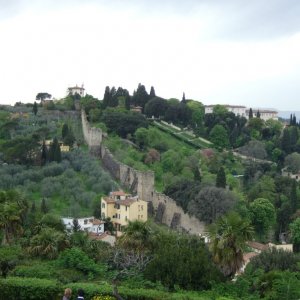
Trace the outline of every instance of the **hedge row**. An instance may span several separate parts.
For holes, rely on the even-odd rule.
[[[71,283],[67,286],[63,286],[55,280],[32,278],[9,277],[5,279],[0,279],[0,300],[20,300],[24,299],[35,300],[59,300],[62,298],[64,289],[67,287],[71,288],[75,294],[78,289],[81,288],[85,291],[85,299],[89,300],[96,295],[101,295],[105,296],[112,295],[112,288],[108,283],[104,282],[98,284],[94,283]],[[202,300],[217,299],[208,296],[209,293],[186,292],[178,293],[169,293],[161,291],[146,289],[133,289],[125,287],[120,287],[119,290],[120,295],[126,300],[158,300],[162,299],[169,300]]]
[[[199,140],[197,140],[197,142],[189,139],[179,134],[174,132],[170,129],[165,127],[164,126],[157,123],[153,123],[153,125],[157,127],[159,129],[167,133],[168,133],[177,139],[183,142],[184,142],[189,145],[198,149],[201,148],[208,148],[209,146],[212,147],[212,145],[207,145],[203,142]]]

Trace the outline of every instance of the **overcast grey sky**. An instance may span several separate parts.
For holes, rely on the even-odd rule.
[[[88,93],[102,99],[106,85],[126,88],[132,93],[140,81],[149,91],[152,84],[155,88],[156,94],[166,98],[181,98],[183,92],[190,98],[201,101],[205,104],[241,104],[253,107],[276,108],[282,110],[300,110],[300,30],[300,1],[296,0],[164,0],[157,1],[135,0],[38,0],[0,0],[0,80],[1,84],[0,103],[33,102],[38,92],[48,92],[56,98],[64,97],[68,86],[84,84]]]

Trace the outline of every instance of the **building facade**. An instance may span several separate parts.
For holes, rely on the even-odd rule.
[[[83,85],[80,87],[78,87],[77,85],[74,87],[69,87],[68,89],[68,93],[72,95],[76,95],[77,94],[81,96],[82,97],[84,97],[85,93],[85,89],[84,89]]]
[[[102,218],[110,218],[115,227],[117,231],[121,231],[122,227],[127,225],[129,221],[133,221],[138,220],[146,222],[148,218],[148,204],[146,201],[138,199],[138,197],[133,197],[129,194],[122,191],[110,192],[109,197],[101,197],[101,204]]]
[[[80,226],[80,230],[83,231],[90,232],[88,233],[100,234],[104,233],[104,226],[105,222],[97,219],[92,216],[90,217],[80,218],[76,219],[78,220],[78,225]],[[73,224],[74,218],[62,218],[62,221],[65,226],[65,227],[68,232],[72,232],[73,230],[74,225]]]
[[[234,105],[221,105],[224,106],[229,112],[233,112],[236,116],[246,117],[244,118],[249,119],[249,113],[250,109],[245,107],[246,106]],[[269,120],[270,119],[278,120],[278,112],[274,110],[258,109],[252,109],[253,114],[254,118],[259,110],[260,116],[260,118],[265,121]],[[212,113],[213,113],[213,110],[216,105],[206,105],[205,108],[205,114]]]

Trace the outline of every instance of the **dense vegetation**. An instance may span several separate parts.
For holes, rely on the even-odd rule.
[[[131,97],[127,89],[106,87],[102,102],[92,96],[69,95],[60,101],[53,102],[49,93],[39,93],[36,100],[44,104],[25,105],[18,103],[13,107],[3,107],[0,111],[0,225],[2,244],[0,248],[1,297],[12,299],[32,298],[45,299],[60,297],[64,287],[84,288],[88,297],[112,295],[129,299],[295,299],[300,298],[299,257],[300,244],[299,183],[282,174],[282,170],[293,175],[300,171],[299,126],[293,115],[285,129],[280,121],[265,121],[254,115],[248,120],[230,113],[222,106],[216,106],[212,114],[204,114],[204,107],[200,102],[187,99],[163,99],[157,96],[153,87],[149,94],[141,83]],[[207,244],[199,237],[172,232],[151,222],[145,223],[131,222],[114,247],[99,241],[90,240],[84,232],[66,233],[59,217],[69,215],[75,217],[90,215],[101,216],[100,197],[118,186],[102,168],[100,162],[90,157],[84,145],[77,109],[80,104],[85,110],[91,123],[108,133],[105,143],[119,160],[137,169],[154,171],[156,188],[173,198],[185,211],[206,223],[211,241]],[[293,242],[295,254],[272,249],[252,259],[245,271],[234,282],[230,281],[243,264],[243,254],[252,250],[244,242],[254,239],[261,242]],[[71,152],[61,152],[60,143],[70,147]],[[52,140],[51,146],[46,145],[46,140]],[[142,114],[131,110],[141,110]]]

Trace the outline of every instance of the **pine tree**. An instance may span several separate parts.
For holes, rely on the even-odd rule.
[[[156,97],[155,91],[153,86],[151,86],[149,97],[151,99],[155,97]]]
[[[259,110],[257,110],[256,117],[259,118],[260,118],[260,114]]]
[[[292,126],[293,124],[293,117],[291,113],[290,116],[290,121],[289,125]]]
[[[36,117],[38,110],[38,106],[36,102],[34,102],[33,108],[33,112]]]
[[[291,207],[292,207],[293,212],[295,212],[296,211],[298,207],[298,203],[297,190],[296,180],[293,180],[290,196]]]
[[[43,214],[47,214],[49,211],[49,209],[46,203],[45,198],[43,198],[41,202],[41,205],[40,209]]]
[[[220,168],[217,174],[216,181],[216,187],[222,188],[226,188],[226,177],[225,172],[223,167],[220,167]]]
[[[249,119],[252,119],[253,117],[253,112],[251,107],[249,110]]]
[[[41,165],[44,166],[46,164],[47,160],[47,155],[48,157],[47,152],[47,148],[45,144],[45,142],[44,140],[42,146],[41,161]]]

